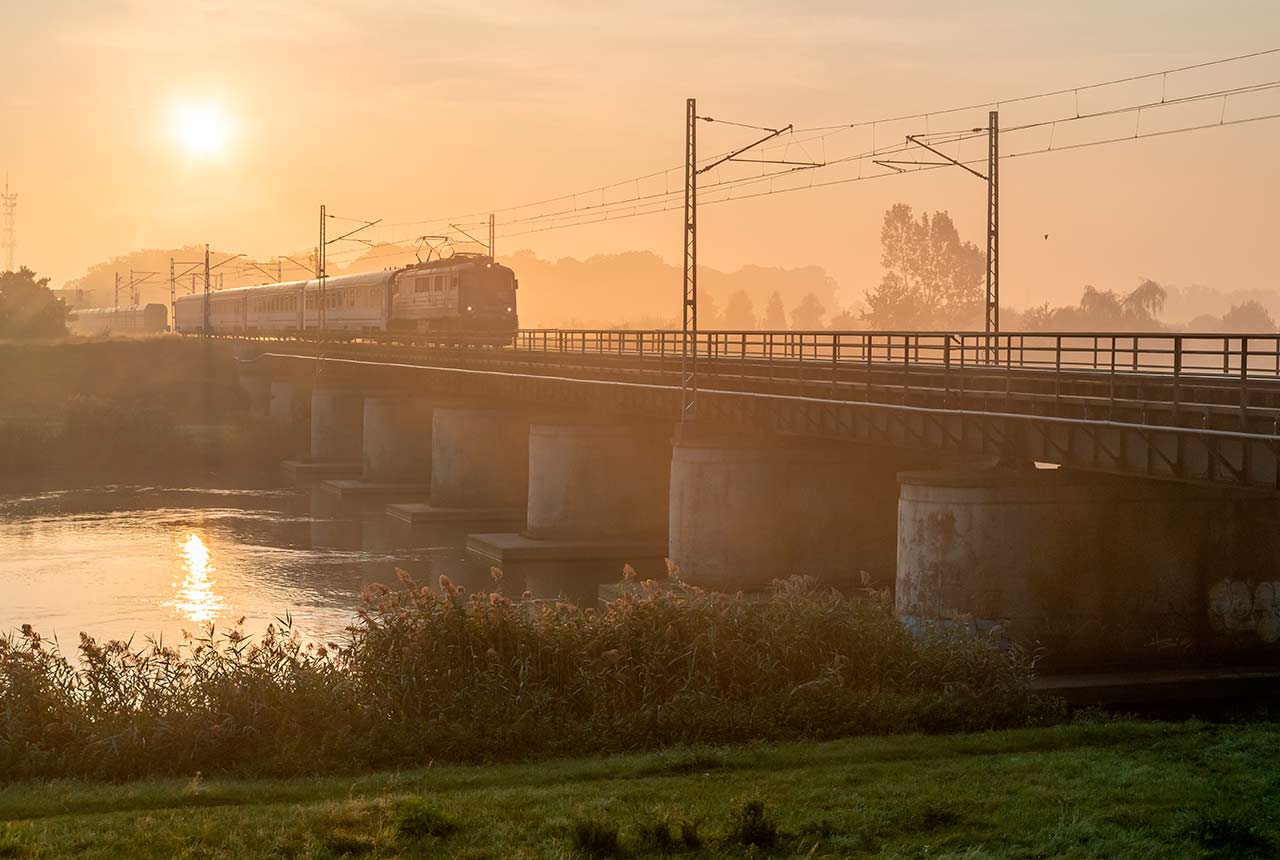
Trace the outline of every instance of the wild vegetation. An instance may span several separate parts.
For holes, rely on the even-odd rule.
[[[878,601],[849,599],[800,579],[780,583],[767,600],[707,593],[674,581],[664,588],[652,582],[599,609],[508,599],[499,593],[468,595],[444,579],[436,590],[406,580],[404,589],[372,591],[346,641],[336,645],[305,644],[284,625],[251,642],[236,630],[209,633],[182,643],[100,643],[83,634],[72,658],[28,627],[0,642],[0,773],[8,777],[69,775],[130,778],[153,774],[306,772],[630,750],[678,744],[915,731],[953,731],[1015,726],[1057,716],[1057,709],[1028,692],[1032,664],[1023,652],[997,650],[979,638],[957,633],[913,638]]]
[[[239,780],[197,775],[120,785],[68,780],[0,785],[0,857],[156,858],[401,857],[802,857],[1141,858],[1258,858],[1275,856],[1280,836],[1280,723],[1261,721],[1238,724],[1112,722],[1089,717],[1055,727],[941,736],[904,736],[727,747],[695,746],[641,754],[483,766],[446,766],[345,777]]]
[[[277,462],[293,450],[294,443],[276,428],[249,415],[247,397],[239,385],[236,364],[225,344],[173,339],[28,344],[0,344],[0,476],[46,476],[54,472],[74,472],[79,478],[153,475],[159,472],[192,474],[215,469],[225,472],[260,467],[263,462]]]
[[[16,271],[0,271],[0,339],[15,339],[20,340],[57,338],[66,335],[65,317],[67,309],[48,287],[49,278],[38,278],[29,268],[23,267]]]

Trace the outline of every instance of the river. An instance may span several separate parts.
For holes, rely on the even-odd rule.
[[[244,630],[252,635],[287,613],[305,638],[332,641],[351,623],[363,589],[371,583],[395,584],[397,567],[428,583],[443,574],[472,589],[487,580],[488,569],[466,557],[464,527],[410,527],[384,515],[385,503],[342,502],[315,487],[275,486],[224,488],[113,485],[0,494],[0,635],[29,623],[45,637],[57,637],[65,651],[71,651],[83,631],[100,640],[162,638],[167,644],[213,625],[222,630],[244,619]]]

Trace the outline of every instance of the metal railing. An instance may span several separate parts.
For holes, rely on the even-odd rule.
[[[856,364],[1035,370],[1056,372],[1114,372],[1225,378],[1280,378],[1280,334],[1237,334],[1117,332],[1016,332],[990,335],[980,332],[839,331],[700,331],[696,337],[699,358],[772,362],[817,363],[851,366]],[[516,348],[544,352],[660,357],[678,357],[683,339],[680,330],[609,330],[527,329],[516,332]]]

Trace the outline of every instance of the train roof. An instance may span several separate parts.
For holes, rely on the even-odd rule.
[[[449,258],[418,263],[408,266],[374,272],[326,277],[326,289],[353,286],[378,286],[402,273],[414,271],[448,269],[467,264],[484,264],[502,267],[486,255],[474,254],[457,254]],[[282,291],[286,292],[299,289],[314,290],[319,289],[319,281],[314,278],[305,280],[272,283],[230,288],[211,292],[211,296],[241,295],[247,292],[263,290]],[[177,301],[189,301],[203,296],[202,291],[177,297]]]
[[[95,308],[82,308],[70,309],[67,313],[77,315],[103,315],[132,312],[144,312],[147,308],[158,307],[167,310],[165,305],[158,303],[148,303],[144,305],[129,305],[117,307]]]

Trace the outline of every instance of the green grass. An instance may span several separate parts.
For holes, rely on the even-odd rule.
[[[261,781],[182,779],[113,784],[73,781],[14,783],[0,791],[0,857],[512,857],[672,856],[881,857],[1268,857],[1280,852],[1280,722],[1241,724],[1098,722],[1044,728],[945,736],[905,736],[724,748],[701,747],[641,755],[546,761],[515,765],[437,767],[399,773]]]

